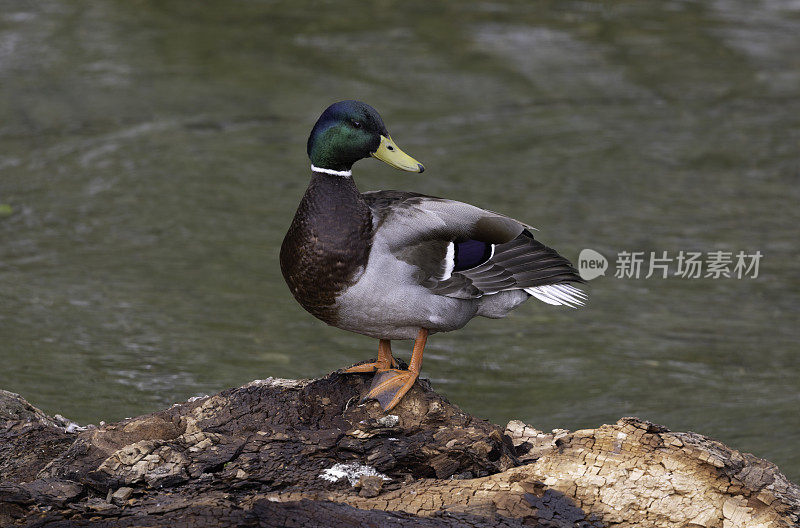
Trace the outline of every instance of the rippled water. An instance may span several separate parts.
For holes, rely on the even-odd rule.
[[[800,218],[800,5],[797,1],[483,2],[332,2],[308,7],[298,2],[0,1],[0,387],[21,393],[42,409],[84,422],[117,419],[266,376],[312,377],[375,355],[375,341],[322,325],[295,304],[278,271],[278,247],[309,177],[304,141],[317,115],[335,99],[358,98],[378,107],[397,142],[428,168],[423,176],[404,174],[369,159],[356,165],[355,177],[362,189],[399,188],[459,199],[509,214],[539,227],[538,237],[574,260],[582,248],[593,248],[611,259],[609,273],[590,283],[591,305],[578,311],[529,302],[504,321],[474,320],[465,330],[431,337],[423,368],[438,390],[467,410],[499,423],[517,417],[540,428],[583,428],[632,414],[681,430],[697,430],[776,462],[793,480],[800,480],[800,391],[798,241]],[[763,252],[758,279],[619,279],[612,276],[619,251],[681,251]],[[407,357],[408,343],[395,343],[398,355]]]

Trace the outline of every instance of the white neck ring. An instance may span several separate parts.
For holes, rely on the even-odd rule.
[[[350,177],[352,174],[351,170],[341,171],[330,169],[317,167],[312,164],[310,169],[314,172],[329,174],[337,176],[346,177]]]

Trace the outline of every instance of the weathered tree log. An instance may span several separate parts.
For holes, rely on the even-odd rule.
[[[390,415],[384,415],[375,403],[357,404],[369,385],[369,376],[333,374],[319,380],[303,381],[268,379],[113,424],[77,430],[61,417],[50,418],[17,395],[0,390],[0,526],[36,527],[125,526],[456,527],[468,526],[623,527],[788,527],[800,525],[800,488],[787,480],[773,464],[694,433],[675,433],[657,425],[629,417],[591,430],[542,432],[515,420],[504,429],[466,414],[430,389],[426,382],[418,383]]]

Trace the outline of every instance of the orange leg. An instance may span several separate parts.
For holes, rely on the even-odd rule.
[[[342,373],[367,373],[374,372],[378,370],[382,370],[394,368],[398,365],[392,355],[391,348],[391,341],[383,339],[379,341],[378,356],[375,362],[357,365],[343,370]]]
[[[408,370],[402,370],[394,368],[379,369],[375,375],[369,392],[362,400],[376,399],[385,412],[395,407],[406,393],[410,390],[418,377],[421,367],[424,349],[428,334],[428,329],[420,329],[414,344],[411,360]]]

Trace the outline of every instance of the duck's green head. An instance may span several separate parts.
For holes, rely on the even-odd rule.
[[[318,168],[340,171],[349,171],[356,161],[371,156],[381,160],[394,167],[411,172],[424,172],[424,166],[399,149],[391,138],[378,112],[366,103],[350,100],[338,102],[328,107],[319,118],[311,132],[307,146],[307,151],[313,165]]]

